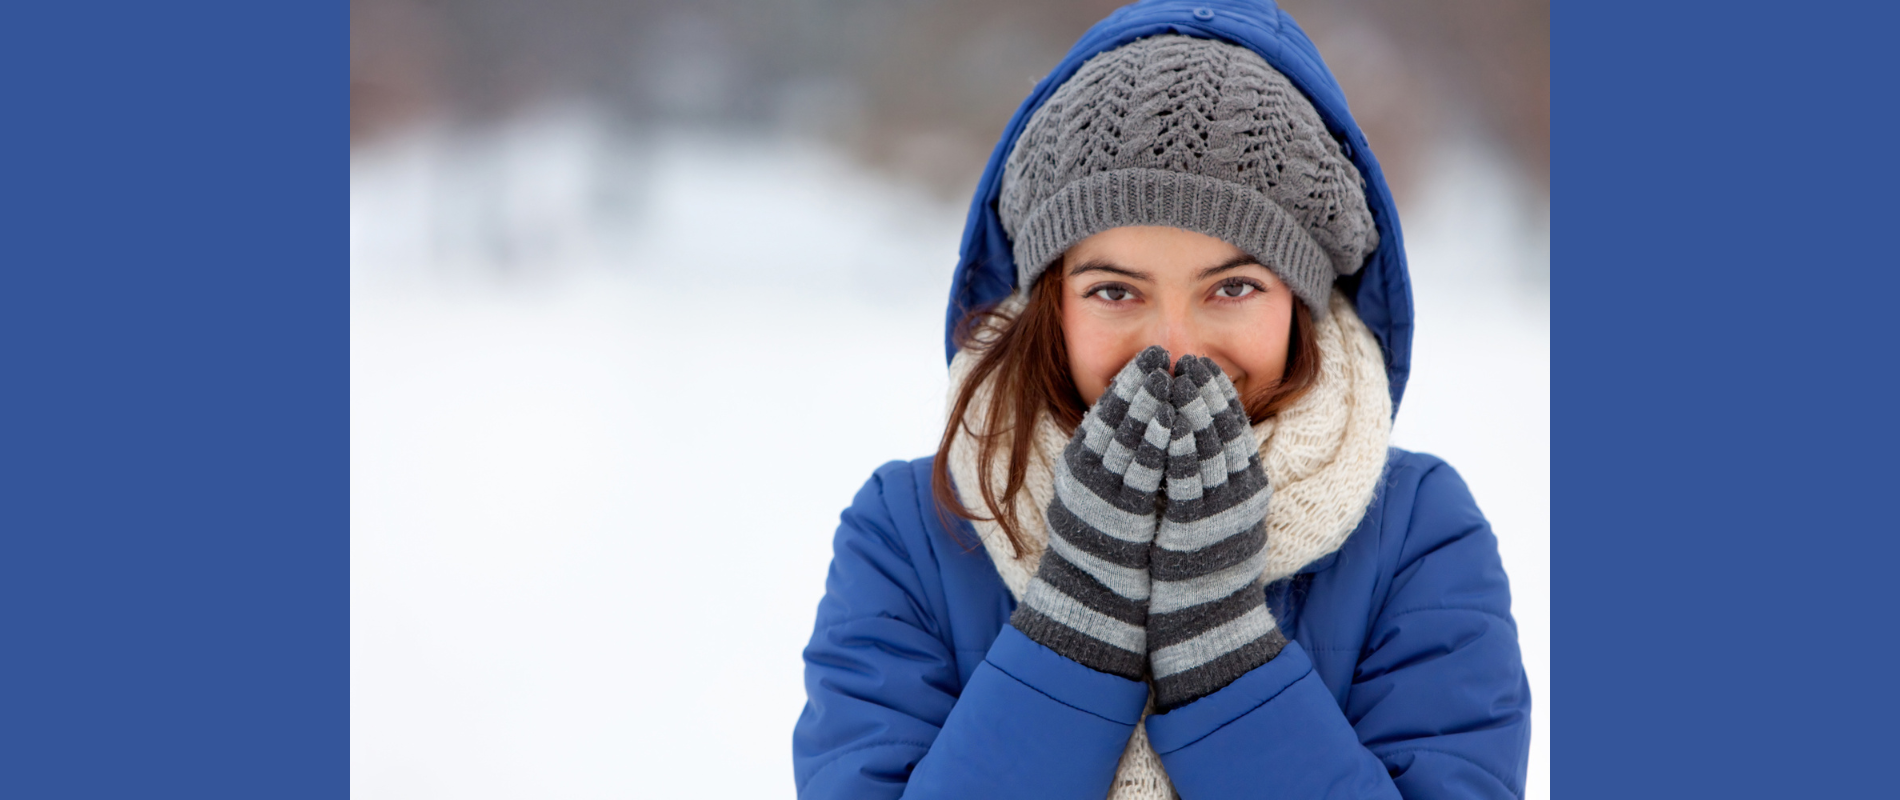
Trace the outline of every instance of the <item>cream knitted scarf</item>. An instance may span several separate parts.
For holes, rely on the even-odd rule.
[[[1357,525],[1371,501],[1385,464],[1392,412],[1380,346],[1341,294],[1333,293],[1328,318],[1316,320],[1321,368],[1317,384],[1296,405],[1253,427],[1273,493],[1267,521],[1268,553],[1262,580],[1271,583],[1336,550]],[[1018,559],[1000,525],[978,520],[973,524],[1006,586],[1018,601],[1037,568],[1046,538],[1043,514],[1053,495],[1051,458],[1062,451],[1069,437],[1046,414],[1039,420],[1034,438],[1036,450],[1015,509],[1030,550]],[[1137,724],[1120,762],[1109,796],[1113,800],[1177,797],[1145,733],[1145,724]],[[983,513],[974,440],[960,435],[951,449],[949,470],[965,506]],[[966,351],[957,353],[950,366],[950,396],[953,400],[977,359]],[[986,431],[987,385],[978,390],[964,418],[971,431]],[[995,494],[1002,495],[1006,453],[998,453],[992,481]],[[1006,300],[1001,310],[1012,317],[1024,308],[1025,298],[1019,293]]]

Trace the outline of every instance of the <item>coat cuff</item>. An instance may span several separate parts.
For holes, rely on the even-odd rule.
[[[1183,797],[1249,797],[1268,784],[1283,796],[1381,798],[1397,800],[1400,796],[1385,766],[1359,742],[1332,695],[1313,670],[1308,656],[1297,642],[1292,642],[1275,658],[1213,694],[1168,713],[1147,718],[1147,731],[1174,786]]]
[[[1148,697],[1148,684],[1091,669],[1032,640],[1012,626],[1006,625],[986,655],[986,662],[1009,677],[1061,703],[1124,725],[1132,726],[1139,722]]]
[[[1006,626],[949,714],[939,735],[909,775],[903,795],[907,798],[1034,797],[1055,800],[1102,798],[1109,792],[1118,763],[1146,701],[1146,684],[1095,671],[1057,654]]]
[[[1312,671],[1311,661],[1298,641],[1290,641],[1276,657],[1212,694],[1164,714],[1150,715],[1146,724],[1148,736],[1157,754],[1165,755],[1189,746],[1271,701]]]

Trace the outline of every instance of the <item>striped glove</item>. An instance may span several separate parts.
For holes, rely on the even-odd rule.
[[[1207,696],[1275,657],[1287,643],[1267,607],[1261,577],[1265,556],[1265,522],[1271,491],[1259,459],[1257,443],[1233,384],[1210,359],[1187,355],[1176,366],[1170,399],[1175,411],[1168,454],[1166,505],[1156,536],[1150,568],[1152,583],[1147,640],[1158,711],[1165,712]]]
[[[1010,623],[1025,635],[1064,656],[1101,672],[1141,681],[1146,668],[1150,551],[1158,523],[1157,490],[1161,483],[1175,411],[1169,401],[1169,354],[1161,347],[1150,347],[1123,368],[1086,416],[1055,466],[1055,492],[1047,511],[1049,546]]]

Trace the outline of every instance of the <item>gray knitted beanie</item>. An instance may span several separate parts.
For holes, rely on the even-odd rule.
[[[1172,226],[1217,237],[1240,248],[1277,274],[1317,316],[1325,316],[1333,278],[1356,273],[1379,242],[1359,174],[1302,93],[1258,55],[1242,47],[1202,38],[1166,35],[1141,39],[1089,59],[1032,116],[1006,162],[999,204],[1001,222],[1012,239],[1020,288],[1031,287],[1049,263],[1078,241],[1109,228],[1142,225]]]

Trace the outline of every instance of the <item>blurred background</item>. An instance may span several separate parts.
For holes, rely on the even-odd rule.
[[[1002,126],[1032,86],[1114,1],[704,0],[692,4],[587,0],[355,0],[351,3],[352,559],[352,795],[361,798],[791,797],[790,733],[804,700],[801,653],[822,588],[838,513],[879,463],[935,451],[946,387],[941,318],[969,194]],[[1537,711],[1528,795],[1547,797],[1550,718],[1548,572],[1548,3],[1537,0],[1290,0],[1284,3],[1328,59],[1389,176],[1400,206],[1419,306],[1413,377],[1394,431],[1397,445],[1446,457],[1465,477],[1500,538]],[[750,476],[736,496],[698,479],[736,466]]]

